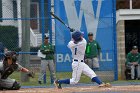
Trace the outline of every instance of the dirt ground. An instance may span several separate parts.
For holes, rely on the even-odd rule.
[[[86,86],[82,87],[84,86],[76,87],[64,87],[63,89],[49,88],[22,88],[19,90],[10,90],[0,91],[0,93],[140,93],[140,85],[129,85],[127,86],[113,86],[110,88],[100,88],[97,86]]]

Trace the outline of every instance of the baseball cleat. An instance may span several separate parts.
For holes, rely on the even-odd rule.
[[[103,83],[98,86],[99,88],[104,87],[106,87],[106,85],[107,84]]]
[[[59,80],[55,80],[54,83],[55,87],[59,89],[62,89],[61,84],[57,81]]]
[[[112,87],[110,83],[106,83],[105,86],[108,87]]]
[[[99,85],[100,89],[102,87],[106,88],[104,87],[112,87],[110,83],[103,83]]]

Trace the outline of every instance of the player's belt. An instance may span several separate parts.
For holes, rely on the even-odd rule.
[[[78,62],[78,60],[76,59],[73,60]],[[84,62],[84,60],[81,60],[81,62]]]

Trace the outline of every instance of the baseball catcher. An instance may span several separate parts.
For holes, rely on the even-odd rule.
[[[28,76],[33,78],[34,76],[33,72],[31,72],[27,69],[23,67],[19,64],[17,62],[17,56],[16,52],[12,51],[8,51],[8,52],[4,54],[4,59],[1,63],[0,61],[0,90],[16,90],[20,89],[21,85],[20,87],[20,83],[19,83],[14,79],[10,79],[9,76],[15,71],[19,71],[27,73]]]

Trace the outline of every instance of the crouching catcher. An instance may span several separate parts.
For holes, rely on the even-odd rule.
[[[9,76],[15,71],[19,71],[27,73],[28,76],[33,78],[34,77],[34,73],[29,71],[29,70],[23,67],[19,64],[17,62],[17,56],[16,52],[12,51],[8,51],[8,52],[4,54],[4,59],[1,63],[0,61],[0,90],[16,90],[20,89],[21,85],[20,87],[20,83],[19,83],[14,79],[10,79]]]

